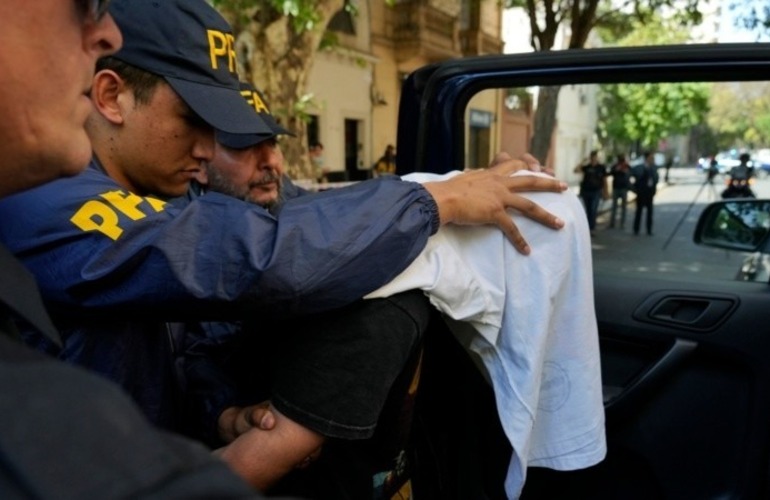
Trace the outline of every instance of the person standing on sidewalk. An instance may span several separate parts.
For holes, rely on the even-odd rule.
[[[648,151],[644,155],[644,163],[633,168],[631,172],[631,176],[634,180],[632,188],[636,194],[636,209],[633,227],[634,234],[638,236],[641,220],[642,210],[646,209],[646,227],[648,235],[652,235],[653,217],[653,199],[656,193],[657,184],[659,180],[659,175],[654,161],[654,157],[653,153]]]
[[[607,174],[607,167],[598,161],[598,151],[594,150],[590,152],[589,159],[579,164],[575,167],[574,172],[583,174],[583,178],[580,184],[580,196],[583,202],[586,213],[591,234],[593,236],[595,229],[599,205],[602,199],[608,198],[608,192],[606,180]]]
[[[610,169],[609,175],[612,176],[612,198],[611,215],[609,225],[610,229],[615,227],[616,216],[618,205],[620,205],[620,228],[623,229],[626,217],[627,197],[630,184],[630,167],[626,159],[625,154],[617,154],[617,161]]]

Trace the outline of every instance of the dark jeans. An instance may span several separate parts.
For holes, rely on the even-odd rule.
[[[643,210],[646,210],[646,229],[648,234],[652,234],[653,218],[653,197],[645,195],[637,195],[636,202],[636,208],[633,228],[634,234],[638,234],[640,229],[641,219]]]
[[[283,320],[266,325],[263,319],[244,324],[243,345],[239,348],[242,377],[257,386],[269,385],[270,398],[277,409],[293,420],[325,436],[347,439],[364,439],[372,436],[381,412],[394,382],[418,347],[429,320],[431,308],[425,295],[419,291],[411,291],[383,299],[361,300],[345,308],[326,313]],[[269,372],[269,380],[264,379]]]
[[[583,200],[589,227],[590,230],[594,230],[596,225],[596,221],[598,213],[599,203],[600,203],[602,194],[600,190],[592,191],[594,190],[584,190],[579,194]]]
[[[267,334],[260,324],[260,335],[244,335],[254,341],[254,348],[268,354],[272,403],[283,413],[293,420],[326,436],[341,438],[327,440],[318,461],[306,469],[295,471],[270,490],[272,494],[313,498],[317,500],[366,499],[380,500],[399,498],[396,492],[409,486],[411,470],[408,446],[422,358],[422,339],[434,310],[422,292],[412,291],[381,299],[364,300],[340,310],[279,323]],[[272,338],[269,350],[261,343],[267,337]]]
[[[615,226],[616,214],[618,206],[620,206],[620,227],[622,228],[625,224],[627,201],[628,188],[613,188],[612,195],[612,201],[611,214],[609,226],[614,227]]]

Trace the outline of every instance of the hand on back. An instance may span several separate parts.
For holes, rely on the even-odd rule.
[[[437,202],[441,223],[470,224],[496,224],[520,253],[527,255],[531,249],[506,210],[513,209],[542,224],[555,229],[563,228],[564,222],[535,203],[518,193],[543,191],[552,192],[564,192],[567,188],[566,183],[555,179],[541,176],[510,176],[518,170],[540,171],[539,163],[532,157],[526,154],[521,160],[515,160],[503,153],[498,155],[488,169],[467,171],[444,181],[425,183],[425,187]]]

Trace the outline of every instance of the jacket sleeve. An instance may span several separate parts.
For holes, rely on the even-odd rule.
[[[274,312],[312,312],[339,307],[361,297],[392,279],[414,259],[438,227],[438,213],[434,200],[420,184],[389,178],[362,182],[349,187],[291,199],[284,204],[278,219],[259,207],[214,192],[180,206],[124,192],[102,174],[89,170],[77,177],[64,179],[0,201],[0,238],[31,269],[50,307],[67,311],[74,308],[134,310],[172,320],[194,316],[215,319],[234,304],[245,309],[268,308]]]

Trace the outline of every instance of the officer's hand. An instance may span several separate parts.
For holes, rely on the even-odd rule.
[[[539,161],[535,157],[528,153],[526,153],[519,158],[521,161],[520,167],[515,170],[524,170],[524,169],[535,172],[542,172],[553,176],[554,172],[552,168],[547,168],[541,165]],[[513,160],[513,158],[506,152],[502,151],[502,152],[497,153],[495,157],[489,166],[491,167]]]
[[[531,249],[506,210],[512,208],[529,218],[555,229],[563,227],[564,222],[535,203],[516,193],[530,191],[564,192],[567,188],[566,183],[550,178],[532,175],[510,176],[514,172],[524,169],[529,170],[529,165],[525,161],[508,159],[484,170],[467,171],[443,181],[425,183],[424,186],[433,197],[438,206],[441,223],[472,224],[496,224],[521,254],[529,254]]]
[[[275,425],[275,417],[269,407],[269,401],[265,401],[258,404],[246,407],[229,407],[223,411],[218,420],[218,429],[220,437],[226,442],[231,442],[239,436],[253,428],[258,428],[262,430],[272,430]]]

